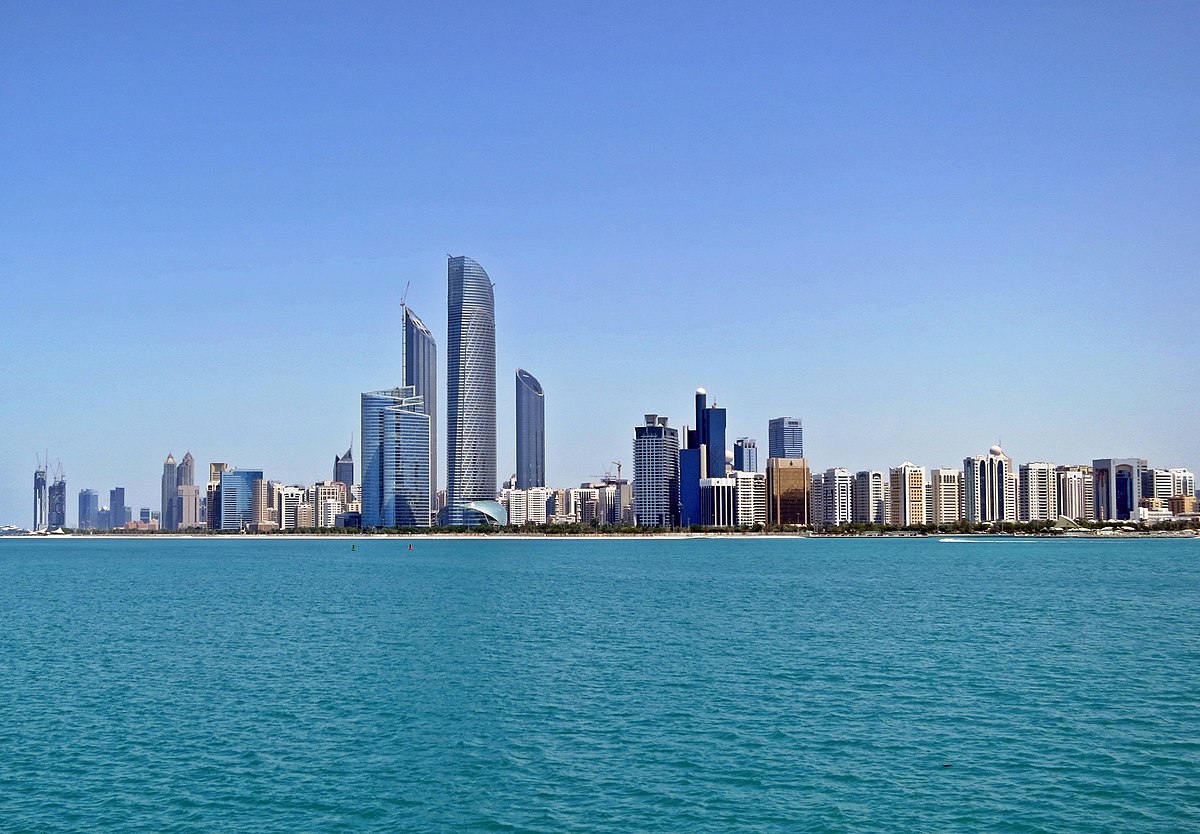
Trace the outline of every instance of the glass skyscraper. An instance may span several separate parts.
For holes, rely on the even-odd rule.
[[[447,456],[448,478],[445,524],[474,526],[486,521],[486,516],[468,505],[477,502],[495,503],[497,487],[496,462],[496,378],[494,296],[490,278],[480,265],[468,257],[450,257],[448,264],[447,429]]]
[[[77,528],[83,530],[89,530],[98,528],[98,495],[94,490],[85,489],[80,491],[78,499],[78,517]]]
[[[431,521],[430,417],[424,413],[422,398],[415,394],[414,386],[362,393],[361,399],[362,503],[363,528],[428,527]]]
[[[769,458],[804,458],[803,444],[802,423],[801,419],[790,417],[780,417],[769,420],[768,442]]]
[[[239,530],[256,521],[254,517],[254,482],[263,480],[263,470],[237,470],[225,469],[219,474],[220,530]]]
[[[423,411],[429,418],[429,436],[430,496],[436,495],[438,487],[437,480],[437,352],[436,343],[431,333],[421,320],[408,306],[404,304],[403,329],[403,385],[412,387],[423,402]]]
[[[539,381],[525,369],[516,369],[516,487],[521,490],[545,486],[545,434],[544,393]]]

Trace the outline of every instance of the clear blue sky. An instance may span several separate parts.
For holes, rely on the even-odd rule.
[[[399,383],[399,299],[410,281],[409,301],[445,347],[445,254],[473,256],[497,283],[499,472],[513,471],[513,370],[525,366],[547,389],[547,472],[552,485],[570,486],[630,457],[633,425],[648,411],[689,423],[692,390],[701,385],[729,412],[730,435],[764,438],[770,416],[802,416],[813,466],[957,465],[1001,439],[1016,461],[1089,462],[1093,457],[1144,456],[1155,466],[1200,466],[1197,303],[1200,298],[1200,3],[811,3],[748,4],[52,3],[3,2],[0,50],[0,272],[3,276],[0,408],[0,523],[29,524],[34,456],[45,448],[67,471],[69,520],[80,488],[127,487],[128,504],[158,506],[158,480],[166,453],[227,462],[291,483],[324,479],[358,425],[358,392]]]

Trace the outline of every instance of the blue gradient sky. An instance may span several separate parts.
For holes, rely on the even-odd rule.
[[[633,426],[647,410],[687,423],[695,386],[729,409],[730,434],[764,438],[770,416],[801,415],[813,466],[957,465],[1000,439],[1017,461],[1088,462],[1094,457],[1143,455],[1152,465],[1200,467],[1197,311],[1200,252],[1200,3],[898,4],[542,4],[5,4],[0,39],[0,265],[5,284],[0,335],[0,523],[29,524],[34,455],[45,449],[66,468],[71,521],[78,489],[126,486],[129,504],[158,506],[158,479],[166,452],[256,468],[288,483],[324,479],[358,425],[358,392],[399,383],[399,301],[403,291],[445,348],[445,254],[473,256],[497,283],[500,473],[513,471],[513,370],[527,367],[547,389],[547,472],[552,485],[572,485],[630,457]]]

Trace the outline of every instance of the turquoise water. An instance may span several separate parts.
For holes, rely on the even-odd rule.
[[[241,540],[0,541],[0,829],[9,832],[109,831],[822,832],[1180,832],[1200,829],[1200,541],[992,541],[956,544],[933,540],[437,541],[337,541]]]

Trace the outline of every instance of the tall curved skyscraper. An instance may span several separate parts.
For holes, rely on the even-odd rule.
[[[516,369],[516,482],[518,490],[545,486],[545,439],[544,392],[538,380],[525,369]]]
[[[447,455],[448,477],[445,523],[472,526],[485,522],[486,516],[469,505],[477,502],[495,502],[497,487],[496,462],[496,376],[494,298],[490,278],[480,265],[468,257],[450,257],[448,265],[447,418]]]
[[[407,305],[403,305],[403,385],[414,387],[416,395],[422,397],[424,413],[429,416],[430,447],[430,485],[431,501],[437,497],[437,465],[438,461],[437,444],[437,352],[436,343],[431,333],[418,316]]]

